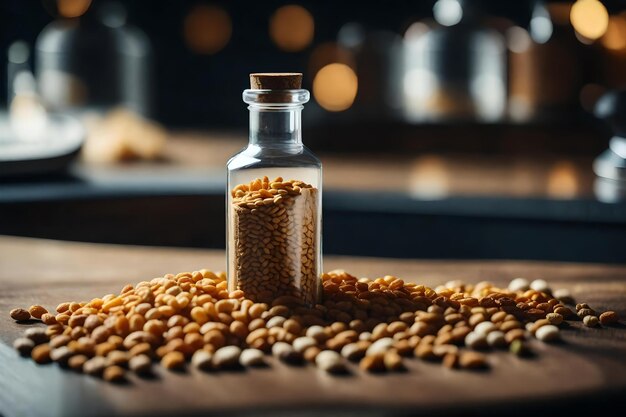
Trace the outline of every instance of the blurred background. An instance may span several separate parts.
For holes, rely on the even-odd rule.
[[[390,257],[527,259],[624,263],[626,259],[626,75],[626,0],[539,1],[535,0],[317,1],[218,1],[0,0],[0,233],[93,242],[224,248],[224,193],[226,160],[247,143],[248,112],[240,97],[251,72],[304,72],[304,86],[313,94],[303,113],[304,141],[324,162],[324,253]]]

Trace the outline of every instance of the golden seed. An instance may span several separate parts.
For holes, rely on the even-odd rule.
[[[51,360],[50,354],[51,352],[50,346],[46,344],[43,344],[36,346],[32,349],[31,354],[32,359],[37,363],[42,364],[49,363]]]
[[[607,311],[599,315],[599,320],[602,325],[609,325],[617,323],[619,320],[619,318],[616,312],[612,311]]]
[[[39,305],[34,305],[29,308],[29,312],[32,317],[37,319],[41,319],[42,315],[49,312],[45,309],[45,308]]]
[[[125,381],[125,373],[124,369],[119,366],[113,365],[114,366],[109,366],[104,369],[103,375],[103,379],[108,382],[119,383]]]
[[[180,352],[176,351],[171,351],[166,354],[161,360],[161,365],[165,368],[171,370],[181,369],[185,363],[185,359],[184,355]]]

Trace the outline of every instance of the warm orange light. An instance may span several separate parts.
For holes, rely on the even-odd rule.
[[[319,70],[314,79],[313,84],[313,93],[316,100],[323,108],[329,111],[342,111],[350,108],[354,101],[358,90],[358,80],[356,75],[350,67],[344,64],[334,63],[326,66]]]
[[[215,54],[224,48],[229,42],[232,32],[232,25],[230,16],[225,10],[217,6],[202,5],[198,5],[191,10],[185,19],[184,24],[184,38],[189,48],[193,51],[200,54]]]
[[[424,155],[415,160],[412,165],[409,178],[410,184],[410,192],[412,197],[430,200],[444,198],[449,194],[450,188],[450,168],[446,165],[446,161],[440,157],[435,155]]]
[[[312,42],[314,34],[314,20],[311,14],[303,7],[296,5],[287,5],[277,9],[275,13],[271,16],[269,30],[270,36],[276,45],[281,49],[288,52],[294,52],[299,51],[307,47]]]
[[[579,191],[579,181],[576,168],[571,162],[565,161],[559,161],[549,170],[547,181],[547,189],[546,191],[549,196],[556,199],[571,199],[576,197]]]
[[[87,11],[91,4],[91,0],[57,0],[57,4],[58,12],[61,16],[68,18],[73,18],[78,17],[82,15]]]
[[[601,41],[604,47],[608,49],[615,50],[621,50],[626,49],[626,19],[620,16],[614,16],[610,17],[608,27],[606,32],[602,38]]]
[[[583,37],[592,40],[598,39],[603,36],[607,29],[609,21],[608,13],[604,5],[599,0],[579,0],[571,7],[570,16],[570,20],[577,33]]]

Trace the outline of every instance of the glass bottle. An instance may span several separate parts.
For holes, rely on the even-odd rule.
[[[228,161],[227,204],[227,241],[229,290],[241,289],[247,297],[257,302],[271,302],[282,296],[294,297],[302,304],[313,305],[319,301],[321,264],[321,191],[322,185],[321,162],[303,145],[301,135],[301,111],[311,95],[308,91],[300,88],[302,74],[251,74],[251,88],[243,91],[243,101],[249,105],[250,117],[249,145]]]

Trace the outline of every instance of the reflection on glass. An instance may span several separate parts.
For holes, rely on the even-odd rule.
[[[431,30],[425,32],[425,27],[417,23],[408,28],[404,38],[405,66],[403,89],[405,114],[408,120],[417,122],[451,119],[476,119],[484,121],[496,121],[503,116],[506,106],[506,66],[504,42],[499,34],[478,24],[471,17],[463,18],[455,25],[456,8],[461,3],[451,0],[441,0],[435,18],[448,26],[436,26]]]

